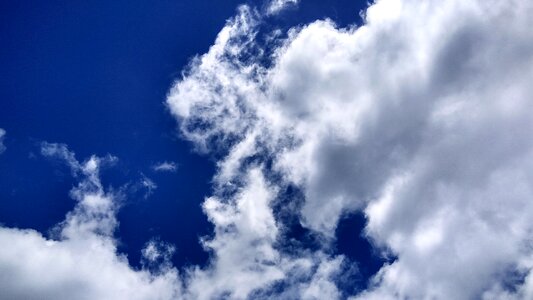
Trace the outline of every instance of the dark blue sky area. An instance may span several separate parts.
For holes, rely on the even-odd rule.
[[[138,182],[144,174],[159,186],[146,200],[143,192],[130,192],[119,214],[120,228],[117,234],[121,242],[120,249],[129,255],[131,264],[138,265],[141,247],[153,236],[176,245],[177,251],[174,261],[177,266],[206,263],[207,255],[198,244],[198,237],[209,233],[211,228],[200,208],[203,198],[211,192],[209,182],[214,172],[213,163],[207,158],[193,153],[189,144],[178,138],[175,121],[168,113],[163,103],[168,89],[192,56],[206,52],[227,19],[235,14],[235,9],[242,1],[204,1],[198,0],[162,1],[26,1],[0,1],[0,128],[5,128],[7,151],[0,156],[0,222],[7,226],[36,229],[44,233],[52,226],[61,221],[74,204],[67,194],[75,183],[66,166],[44,159],[39,153],[39,144],[44,141],[64,143],[82,160],[93,154],[101,155],[112,154],[119,158],[118,165],[104,172],[104,185],[118,187],[125,184]],[[276,26],[288,27],[328,16],[343,26],[358,21],[358,12],[366,6],[366,1],[333,1],[303,0],[298,9],[292,9],[270,20]],[[150,167],[159,161],[173,161],[180,165],[176,173],[155,173]],[[352,247],[348,238],[338,247],[349,252]],[[350,224],[361,227],[365,223],[355,218]],[[347,231],[342,227],[343,242]]]

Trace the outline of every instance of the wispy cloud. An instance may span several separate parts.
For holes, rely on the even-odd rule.
[[[292,31],[279,49],[264,49],[254,42],[262,19],[252,10],[243,9],[221,32],[209,52],[193,62],[188,73],[174,85],[167,102],[180,123],[183,135],[196,143],[199,150],[228,153],[217,162],[218,171],[214,181],[217,196],[206,199],[204,209],[217,229],[212,241],[217,258],[213,265],[219,271],[217,261],[233,262],[233,257],[222,246],[240,248],[240,238],[249,234],[261,241],[255,248],[268,250],[254,267],[232,269],[235,277],[254,278],[247,270],[263,270],[262,280],[248,286],[261,291],[274,282],[289,282],[291,260],[271,242],[283,228],[283,222],[267,205],[264,211],[255,212],[262,204],[265,194],[275,199],[287,185],[297,186],[306,197],[297,213],[305,227],[323,236],[323,249],[330,248],[340,215],[356,211],[364,211],[368,219],[366,234],[381,249],[398,257],[392,264],[384,266],[374,278],[372,288],[358,295],[358,299],[431,298],[441,299],[500,298],[533,298],[533,272],[530,247],[523,247],[532,239],[533,195],[532,165],[533,157],[533,120],[530,116],[533,70],[533,33],[525,29],[533,25],[533,3],[524,0],[500,5],[485,1],[429,1],[379,0],[366,11],[364,26],[357,28],[338,28],[330,21],[317,21]],[[236,223],[245,214],[253,215],[257,228],[267,228],[275,235],[266,239],[260,231],[247,231],[225,236],[225,226],[240,228]],[[248,296],[252,290],[221,283],[203,291],[212,295],[224,293],[236,298]],[[249,179],[251,170],[254,178],[263,178],[263,189],[257,189],[254,204],[246,205],[234,191],[236,186],[247,192],[258,182]],[[325,282],[308,294],[335,298],[335,283],[326,275]],[[512,291],[504,289],[507,271],[523,275]],[[337,258],[317,255],[324,260],[312,260],[308,278],[316,277],[316,266]],[[264,57],[269,57],[272,64],[262,64]],[[260,53],[256,60],[250,58],[250,53]],[[269,268],[262,266],[261,261],[269,261]],[[506,22],[497,21],[507,15]]]
[[[152,167],[153,170],[159,172],[176,172],[178,168],[178,165],[174,162],[165,161],[154,164]]]
[[[5,144],[4,146],[4,141],[6,133],[6,131],[4,129],[0,128],[0,154],[2,154],[6,149]]]
[[[144,198],[148,198],[149,196],[153,194],[153,193],[157,188],[157,184],[152,180],[143,174],[141,172],[141,178],[140,183],[141,185],[146,191]]]
[[[101,167],[117,159],[111,156],[103,157],[92,156],[83,162],[76,161],[74,154],[63,144],[43,143],[41,149],[43,155],[64,161],[80,179],[79,184],[71,190],[71,196],[77,202],[75,208],[67,214],[64,221],[57,225],[53,239],[48,239],[35,230],[0,227],[0,243],[10,247],[0,247],[0,269],[3,275],[0,282],[3,297],[9,299],[166,299],[177,299],[182,295],[177,270],[168,265],[161,266],[155,274],[147,269],[135,270],[129,266],[127,259],[117,252],[114,234],[118,226],[116,215],[118,205],[117,200],[122,195],[104,190],[99,174]]]
[[[70,151],[66,144],[56,143],[42,142],[40,150],[42,155],[49,158],[58,159],[66,164],[70,168],[74,176],[81,175],[89,175],[99,171],[96,169],[102,166],[109,166],[114,164],[119,160],[116,156],[108,155],[102,158],[97,158],[96,156],[92,156],[81,164],[76,158],[74,152]]]
[[[267,10],[267,14],[273,15],[278,13],[284,9],[289,6],[298,4],[299,0],[272,0],[268,5]]]

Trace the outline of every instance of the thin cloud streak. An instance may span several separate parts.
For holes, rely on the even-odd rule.
[[[165,161],[154,164],[151,169],[157,172],[176,172],[178,168],[178,164],[174,162]]]
[[[6,131],[4,129],[0,128],[0,154],[1,154],[6,151],[7,148],[6,147],[4,144],[4,140],[6,135]]]

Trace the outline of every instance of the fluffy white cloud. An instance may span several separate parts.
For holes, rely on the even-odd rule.
[[[283,278],[284,274],[280,268],[280,255],[272,246],[277,234],[277,229],[273,215],[269,207],[269,203],[273,196],[262,175],[258,169],[251,169],[247,175],[246,188],[235,195],[234,201],[227,203],[215,197],[207,198],[203,205],[204,210],[210,219],[215,225],[215,235],[213,239],[204,242],[205,246],[212,250],[215,256],[208,270],[195,270],[194,279],[190,283],[192,298],[199,299],[213,299],[226,294],[232,298],[243,299],[253,290],[263,287],[272,282]]]
[[[436,1],[380,0],[366,11],[365,25],[358,28],[338,28],[330,21],[319,21],[291,31],[288,39],[274,49],[262,48],[254,42],[260,18],[253,10],[241,7],[240,14],[225,27],[208,53],[194,60],[190,68],[169,93],[168,105],[180,122],[182,132],[203,151],[227,154],[218,162],[219,172],[214,181],[220,191],[231,190],[237,185],[248,191],[250,182],[245,179],[251,161],[272,162],[272,169],[259,169],[270,195],[276,195],[278,187],[294,183],[304,191],[305,199],[301,212],[301,223],[331,239],[340,216],[350,211],[363,210],[368,218],[367,235],[376,245],[398,257],[396,261],[382,268],[374,279],[371,289],[358,295],[358,299],[416,299],[527,298],[531,293],[532,226],[533,208],[533,119],[530,115],[533,104],[531,83],[533,79],[533,26],[531,1]],[[216,227],[232,224],[246,212],[234,209],[239,200],[209,198],[204,205]],[[271,171],[282,176],[282,181],[268,178]],[[256,220],[270,224],[263,212]],[[515,274],[518,279],[508,283],[509,274]],[[265,238],[258,232],[251,232],[263,242]],[[214,238],[227,240],[221,232]],[[262,63],[265,59],[273,61],[271,65]]]
[[[65,220],[54,229],[52,238],[46,238],[41,233],[31,230],[0,227],[0,285],[1,297],[5,299],[179,299],[181,285],[177,271],[169,265],[155,274],[147,270],[135,270],[131,268],[125,256],[117,253],[116,243],[113,234],[118,225],[115,215],[120,195],[105,191],[99,179],[99,170],[102,166],[113,162],[116,158],[110,156],[103,158],[93,156],[81,164],[65,145],[57,144],[43,143],[41,150],[43,155],[63,160],[70,166],[73,173],[80,178],[80,184],[71,191],[71,195],[77,202],[75,209],[68,213]]]
[[[339,293],[332,280],[336,268],[343,260],[342,255],[333,259],[319,251],[315,253],[304,251],[297,257],[286,254],[275,247],[280,227],[276,222],[271,205],[278,189],[268,184],[260,166],[252,166],[243,174],[242,187],[230,197],[210,197],[203,203],[203,209],[215,227],[214,237],[203,241],[204,247],[214,255],[208,267],[190,269],[186,279],[186,297],[192,299],[218,299],[225,296],[231,299],[246,299],[250,297],[257,299],[268,299],[274,297],[281,299],[319,299],[325,296],[329,299],[336,299]],[[286,284],[288,288],[280,291],[275,289],[275,284]]]
[[[6,149],[6,148],[3,142],[4,142],[5,134],[6,136],[6,131],[4,129],[0,128],[0,154],[2,154]]]
[[[283,291],[285,298],[301,297],[312,300],[314,295],[338,295],[337,290],[330,277],[335,273],[335,266],[342,262],[342,256],[332,259],[321,253],[305,253],[297,257],[291,257],[279,252],[274,246],[279,229],[270,206],[277,190],[269,185],[264,177],[261,165],[252,167],[243,176],[241,185],[230,198],[209,197],[203,205],[204,211],[215,225],[215,235],[202,241],[206,249],[212,252],[213,256],[208,266],[187,268],[181,277],[171,263],[170,259],[175,250],[174,246],[155,239],[148,242],[142,251],[141,270],[131,268],[126,256],[117,252],[117,240],[113,237],[118,225],[116,214],[122,196],[119,192],[105,191],[99,176],[101,168],[115,163],[117,158],[109,155],[102,158],[94,156],[80,163],[65,144],[45,143],[41,144],[41,155],[66,163],[80,183],[69,193],[77,203],[75,208],[67,214],[65,220],[52,229],[50,238],[34,230],[0,227],[0,243],[5,247],[0,247],[0,290],[6,299],[215,299],[219,297],[229,297],[233,299],[245,299],[257,292],[256,298],[267,298],[278,291],[270,290],[275,283],[286,282],[293,288]]]

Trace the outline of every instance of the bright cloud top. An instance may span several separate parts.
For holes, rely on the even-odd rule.
[[[377,247],[398,257],[393,263],[384,266],[376,276],[370,289],[358,295],[357,299],[414,299],[533,298],[532,250],[533,186],[533,120],[531,116],[533,67],[532,2],[519,0],[506,3],[487,1],[434,1],[380,0],[366,11],[365,25],[358,28],[336,28],[331,21],[319,21],[291,31],[288,39],[270,51],[254,43],[262,18],[246,6],[222,31],[208,53],[195,59],[185,77],[176,83],[168,96],[168,105],[180,122],[182,133],[203,151],[228,153],[219,162],[215,183],[220,194],[226,195],[236,186],[251,188],[249,181],[243,180],[251,170],[265,181],[266,192],[275,198],[283,187],[292,184],[301,188],[306,199],[299,212],[302,224],[324,236],[326,246],[333,237],[340,215],[362,209],[368,218],[367,235]],[[206,200],[204,208],[217,228],[244,214],[254,212],[254,226],[273,227],[268,234],[281,230],[283,224],[264,217],[274,212],[269,205],[258,216],[254,206],[240,206],[239,197],[226,196]],[[271,248],[276,237],[248,231]],[[315,292],[319,299],[335,294],[335,285]],[[270,283],[285,277],[280,273],[271,273],[269,268],[264,274],[272,274]],[[508,283],[509,274],[516,274],[517,280]],[[273,62],[265,67],[265,58]],[[229,294],[236,290],[226,286]]]

